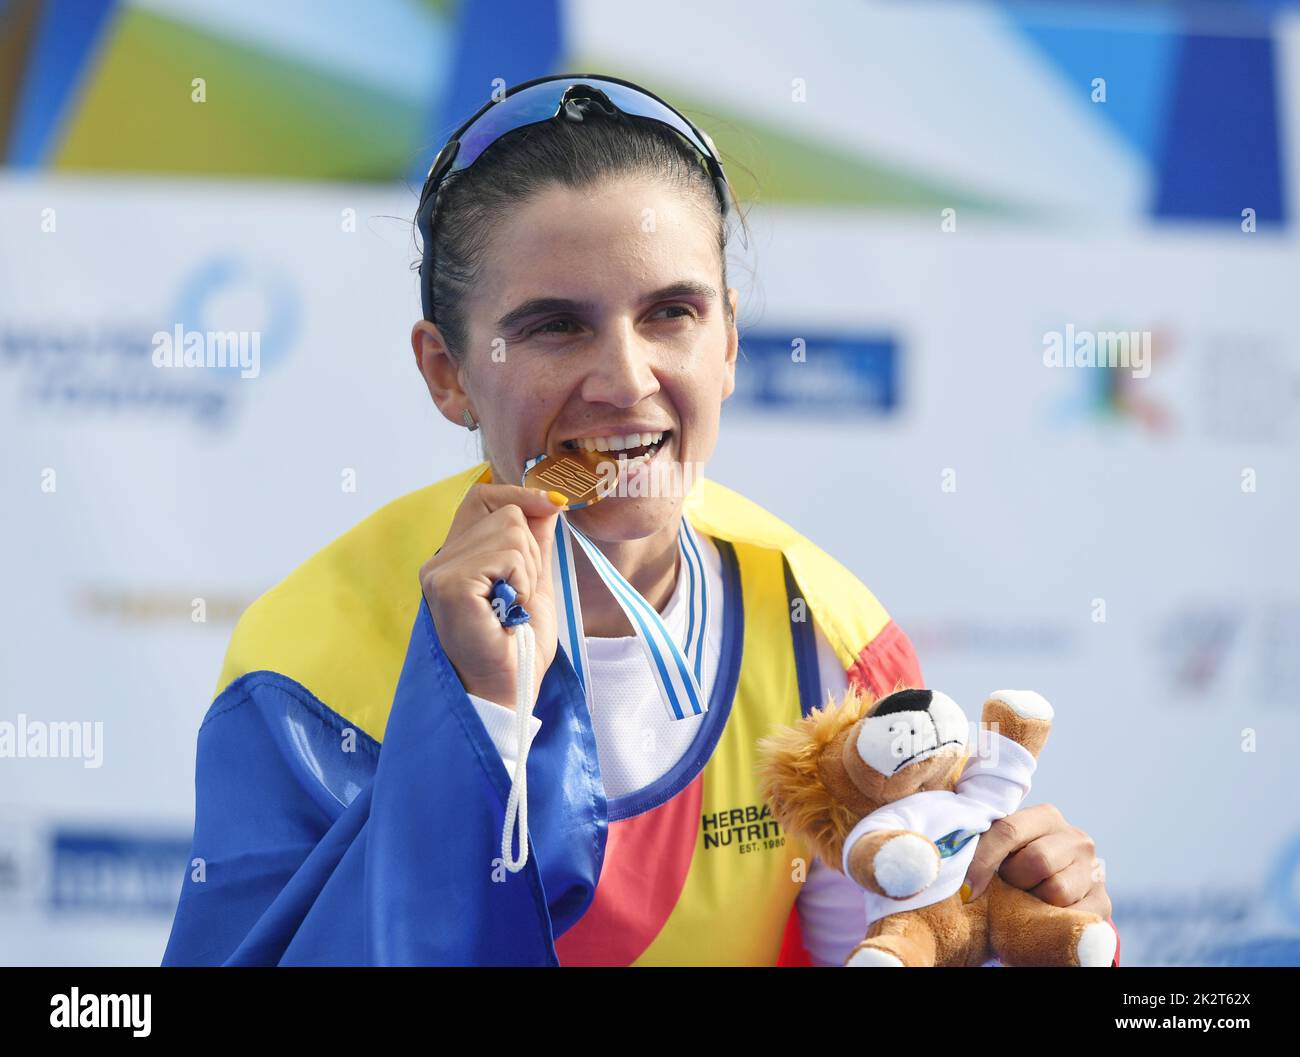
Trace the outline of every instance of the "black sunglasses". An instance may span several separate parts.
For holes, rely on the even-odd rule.
[[[501,98],[488,101],[452,135],[431,164],[417,207],[416,222],[423,241],[423,256],[420,269],[421,295],[425,318],[433,323],[433,223],[443,179],[472,165],[489,145],[508,132],[529,125],[552,120],[583,121],[588,114],[597,112],[616,119],[619,115],[657,121],[678,133],[698,152],[711,177],[724,219],[729,215],[728,184],[712,138],[669,104],[633,83],[616,78],[586,74],[563,74],[524,82],[507,90]]]

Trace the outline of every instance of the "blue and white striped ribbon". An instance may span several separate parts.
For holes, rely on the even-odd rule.
[[[687,634],[684,651],[667,629],[659,614],[592,542],[561,513],[552,558],[557,610],[557,637],[583,688],[589,711],[594,703],[577,583],[572,541],[576,539],[602,580],[628,618],[641,645],[670,716],[679,720],[707,712],[708,704],[701,689],[705,643],[709,616],[710,594],[699,540],[684,513],[681,518],[678,539],[688,590]]]

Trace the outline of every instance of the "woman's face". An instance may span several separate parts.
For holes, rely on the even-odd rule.
[[[479,422],[495,482],[518,483],[527,459],[544,451],[554,457],[575,446],[626,447],[659,433],[664,435],[645,460],[625,475],[626,487],[570,517],[588,536],[609,541],[638,539],[675,528],[675,513],[715,447],[722,401],[734,390],[737,331],[726,319],[724,296],[735,306],[736,291],[720,289],[721,268],[714,229],[694,201],[655,181],[623,180],[580,192],[552,185],[501,220],[485,255],[481,278],[468,303],[469,347],[455,377],[463,396],[438,401],[446,416],[459,423],[459,409],[467,405]]]

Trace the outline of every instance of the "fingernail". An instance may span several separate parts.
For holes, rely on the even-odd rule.
[[[972,895],[972,889],[968,883],[963,883],[960,890],[963,903],[970,902]]]
[[[548,491],[547,495],[553,504],[562,507],[567,507],[569,501],[567,496],[557,491]]]

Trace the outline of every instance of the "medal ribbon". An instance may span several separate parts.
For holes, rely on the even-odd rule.
[[[576,576],[572,543],[575,538],[632,624],[671,718],[680,719],[703,714],[708,708],[701,689],[704,647],[711,598],[698,539],[684,514],[680,521],[678,543],[688,584],[688,623],[685,650],[679,647],[660,616],[593,543],[561,514],[552,555],[552,581],[556,584],[557,638],[574,668],[591,714],[593,695]],[[506,581],[497,581],[490,592],[501,623],[515,635],[517,649],[516,724],[516,758],[503,824],[501,857],[509,873],[518,873],[528,860],[527,786],[527,758],[531,742],[528,725],[534,705],[532,694],[535,666],[535,640],[528,613],[515,601],[516,593]],[[518,827],[519,856],[513,855],[513,836]],[[538,459],[528,462],[527,471]]]
[[[630,584],[594,544],[562,515],[553,552],[553,578],[562,588],[557,594],[559,641],[573,665],[591,708],[592,690],[571,543],[575,538],[631,623],[670,716],[676,720],[703,714],[708,708],[701,687],[705,630],[710,599],[697,537],[683,514],[678,540],[689,588],[688,631],[685,652],[678,644],[653,606]]]
[[[678,644],[657,612],[588,538],[561,513],[552,558],[553,581],[556,586],[558,640],[574,668],[591,712],[593,699],[572,543],[576,539],[629,621],[642,648],[670,717],[680,719],[703,714],[709,707],[701,689],[706,630],[711,600],[699,540],[684,513],[680,521],[678,544],[688,582],[688,626],[684,651]],[[539,459],[532,459],[525,466],[526,473]]]

